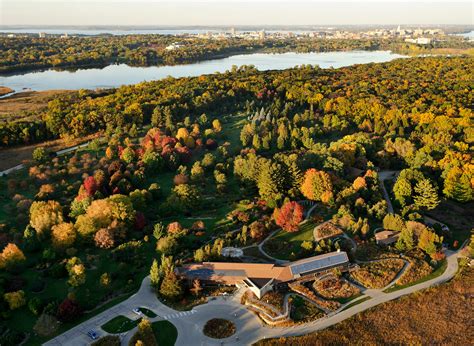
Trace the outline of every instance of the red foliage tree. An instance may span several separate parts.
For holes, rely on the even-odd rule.
[[[57,314],[57,318],[61,321],[65,322],[69,322],[74,320],[79,317],[82,313],[82,310],[78,303],[72,299],[66,298],[58,307]]]
[[[176,148],[175,150],[179,155],[180,159],[183,163],[187,163],[189,162],[191,158],[191,154],[190,150],[186,147],[179,147],[181,148]]]
[[[277,225],[281,227],[285,230],[289,232],[294,232],[298,230],[299,223],[303,220],[303,216],[304,210],[302,206],[296,202],[286,202],[281,209],[275,209],[274,213],[274,217]]]
[[[177,142],[176,138],[167,136],[168,137],[164,137],[161,142],[161,145],[163,148],[167,146],[173,147],[175,146]]]
[[[205,144],[207,149],[209,150],[213,150],[217,149],[218,145],[216,141],[212,139],[207,139],[206,144]]]
[[[93,196],[98,189],[98,185],[94,177],[93,176],[89,176],[85,179],[84,183],[84,187],[86,191],[88,196]]]
[[[137,230],[143,230],[146,224],[146,220],[144,214],[141,212],[136,212],[134,224],[134,228]]]

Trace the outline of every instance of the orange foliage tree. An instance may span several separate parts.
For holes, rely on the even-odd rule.
[[[298,225],[303,219],[303,215],[304,211],[302,206],[296,202],[288,202],[283,205],[281,209],[276,208],[274,211],[274,218],[277,225],[281,227],[286,231],[290,232],[294,232],[298,230]]]
[[[1,269],[10,267],[23,261],[27,259],[26,258],[23,253],[18,247],[17,245],[13,243],[9,243],[3,250],[0,254],[0,267]]]
[[[333,194],[333,187],[331,179],[329,174],[324,171],[319,171],[315,169],[308,169],[305,173],[302,185],[301,185],[300,189],[304,196],[310,200],[317,201],[322,201],[325,203],[329,202],[332,198]]]

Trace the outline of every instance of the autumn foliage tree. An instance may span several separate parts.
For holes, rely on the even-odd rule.
[[[290,232],[294,232],[298,230],[299,223],[303,220],[303,216],[304,210],[302,206],[296,202],[288,202],[283,205],[281,209],[276,208],[274,212],[274,218],[277,225],[281,227],[286,231]]]
[[[69,322],[74,320],[80,316],[82,312],[82,310],[78,303],[74,300],[67,298],[58,306],[57,314],[56,315],[59,320],[63,322]]]
[[[112,248],[114,245],[114,233],[112,229],[108,228],[102,228],[97,231],[94,237],[94,241],[97,247],[107,249]]]
[[[310,200],[315,201],[322,201],[325,203],[329,202],[332,198],[333,194],[333,187],[330,175],[324,171],[319,171],[315,169],[308,169],[305,173],[302,184],[300,189],[304,196]]]
[[[76,231],[72,223],[60,223],[60,224],[53,226],[51,235],[52,241],[52,245],[57,249],[64,249],[69,247],[73,245],[76,239]]]
[[[52,227],[57,224],[63,222],[63,214],[61,205],[56,201],[50,200],[48,201],[39,201],[33,202],[30,208],[30,223],[32,227],[36,230],[38,236],[41,237],[46,234],[50,232]]]
[[[23,253],[18,247],[17,245],[13,243],[9,243],[3,250],[0,254],[0,269],[6,268],[10,268],[26,260],[26,258]]]
[[[89,176],[84,180],[84,184],[83,184],[88,196],[90,197],[93,196],[98,189],[98,185],[94,176]]]

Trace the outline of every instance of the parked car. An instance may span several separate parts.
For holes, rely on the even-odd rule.
[[[91,330],[87,332],[87,334],[92,340],[96,340],[98,339],[98,335],[97,334],[94,330]]]
[[[142,313],[139,308],[134,308],[132,311],[136,314],[140,316],[142,315]]]

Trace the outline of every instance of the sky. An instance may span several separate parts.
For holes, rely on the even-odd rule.
[[[211,0],[205,1],[189,0],[19,0],[0,0],[0,25],[113,25],[196,26],[281,25],[312,25],[413,24],[453,24],[474,25],[474,1],[456,0],[429,1],[387,0],[331,0],[311,0],[281,1],[259,0]]]

